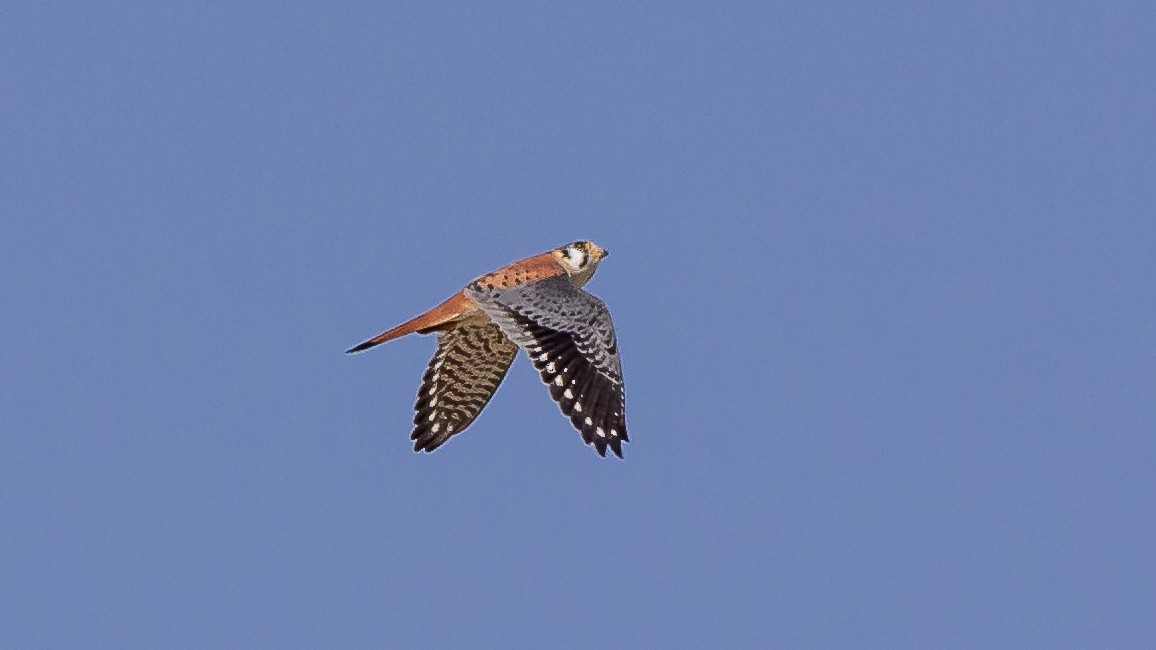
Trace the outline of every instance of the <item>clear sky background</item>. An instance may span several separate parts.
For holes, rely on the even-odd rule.
[[[1156,640],[1156,15],[1150,3],[925,3],[551,3],[98,3],[4,2],[0,15],[0,648],[316,647],[1152,647]],[[623,461],[597,458],[560,414],[522,356],[475,426],[431,456],[410,451],[411,406],[434,340],[415,336],[351,358],[342,350],[437,303],[480,273],[581,237],[613,251],[588,288],[611,306],[623,356],[631,439]]]

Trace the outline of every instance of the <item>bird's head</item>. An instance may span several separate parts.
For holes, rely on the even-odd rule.
[[[576,285],[581,286],[592,276],[601,260],[608,255],[608,251],[600,246],[590,241],[581,240],[566,245],[554,250],[553,254],[560,265],[569,275]]]

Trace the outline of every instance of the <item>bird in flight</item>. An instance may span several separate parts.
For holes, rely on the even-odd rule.
[[[520,348],[524,349],[560,408],[588,444],[604,457],[608,448],[621,459],[623,443],[628,441],[625,420],[625,397],[619,354],[611,317],[603,301],[582,289],[608,251],[592,242],[578,241],[510,264],[479,277],[435,308],[345,351],[353,354],[411,333],[437,333],[437,347],[424,375],[416,400],[413,433],[414,450],[431,452],[471,425],[494,394]]]

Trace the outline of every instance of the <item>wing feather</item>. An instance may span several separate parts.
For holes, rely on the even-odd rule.
[[[562,411],[580,433],[584,442],[594,445],[597,452],[604,456],[608,448],[621,458],[621,444],[628,440],[625,421],[625,399],[620,360],[615,333],[609,312],[601,300],[575,286],[567,277],[558,276],[510,287],[495,288],[474,282],[465,291],[479,305],[508,338],[525,350]]]
[[[517,352],[517,346],[505,336],[497,325],[491,322],[481,322],[461,326],[439,333],[437,349],[425,372],[415,405],[414,429],[411,434],[415,451],[431,452],[446,442],[450,437],[463,431],[473,422],[494,394],[508,370]]]

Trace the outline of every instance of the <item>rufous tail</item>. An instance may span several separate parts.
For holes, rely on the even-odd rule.
[[[468,312],[477,308],[474,304],[463,292],[459,292],[441,304],[427,312],[346,350],[346,353],[356,353],[414,332],[427,333],[441,329],[459,319]]]

